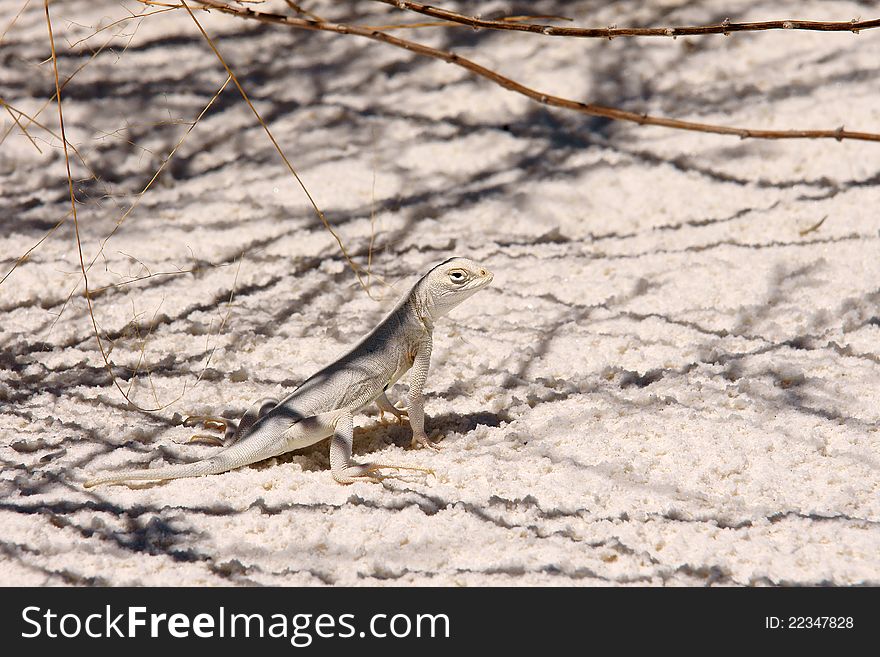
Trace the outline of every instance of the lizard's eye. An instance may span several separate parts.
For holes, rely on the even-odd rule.
[[[455,284],[459,284],[464,283],[467,278],[467,274],[462,270],[457,269],[450,271],[448,275],[451,281]]]

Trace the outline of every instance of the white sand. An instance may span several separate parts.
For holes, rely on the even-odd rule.
[[[95,312],[121,384],[146,411],[131,410],[105,373],[82,294],[63,304],[77,283],[79,261],[71,222],[58,229],[0,287],[0,584],[343,584],[531,585],[536,584],[880,584],[880,463],[878,187],[880,145],[863,142],[758,141],[615,124],[543,108],[452,67],[358,38],[287,31],[214,15],[202,17],[313,195],[362,265],[375,219],[374,271],[395,287],[373,286],[379,304],[363,293],[264,134],[231,85],[183,144],[166,172],[109,242],[89,276],[91,288],[198,267],[197,273],[151,278],[95,296]],[[457,51],[547,92],[687,119],[761,128],[837,128],[880,132],[877,86],[880,34],[765,33],[688,39],[572,40],[460,30],[398,33]],[[182,444],[194,431],[178,425],[180,415],[239,412],[257,397],[282,395],[369,329],[421,270],[453,254],[476,258],[496,272],[495,283],[438,325],[428,388],[429,431],[443,440],[440,454],[406,449],[409,427],[383,426],[374,411],[357,419],[356,458],[433,466],[438,476],[339,486],[330,477],[326,444],[223,475],[137,487],[80,488],[86,472],[180,462],[212,454],[215,447]],[[108,29],[71,51],[67,45],[126,15],[123,3],[80,1],[52,5],[63,80],[115,31],[127,31],[74,78],[63,93],[67,134],[102,181],[77,182],[83,252],[90,259],[129,203],[222,83],[225,74],[184,13],[167,13]],[[0,147],[0,253],[4,273],[70,209],[60,142],[32,125],[40,151],[16,128]],[[583,25],[668,25],[720,20],[872,18],[866,2],[664,2],[648,3],[535,3],[535,13],[567,14]],[[0,91],[6,102],[33,115],[55,92],[41,3],[34,2],[3,38]],[[336,17],[388,23],[391,7],[357,18],[312,2]],[[1,0],[3,28],[23,2]],[[57,110],[50,104],[38,120],[57,132]],[[485,2],[484,15],[511,5]],[[74,161],[74,177],[89,178],[86,168]]]

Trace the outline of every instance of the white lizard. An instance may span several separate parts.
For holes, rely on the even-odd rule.
[[[423,388],[426,381],[432,348],[432,333],[435,321],[491,282],[494,274],[472,260],[456,256],[437,265],[424,275],[379,324],[350,350],[334,362],[310,377],[283,400],[261,399],[243,416],[235,432],[235,442],[212,457],[192,463],[153,469],[129,470],[103,474],[84,483],[84,487],[137,480],[163,480],[219,474],[316,443],[330,436],[330,470],[336,481],[345,484],[364,479],[377,480],[382,478],[371,473],[383,468],[431,471],[426,469],[377,463],[358,464],[352,461],[353,414],[375,400],[381,412],[390,412],[400,420],[408,417],[413,433],[412,444],[437,449],[425,434]],[[409,407],[405,413],[391,404],[384,392],[410,369]]]

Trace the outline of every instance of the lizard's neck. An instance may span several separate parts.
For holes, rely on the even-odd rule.
[[[434,323],[443,313],[439,311],[434,302],[434,296],[428,286],[424,284],[424,281],[420,281],[411,292],[409,300],[409,306],[413,314],[419,323],[430,333],[433,331]]]

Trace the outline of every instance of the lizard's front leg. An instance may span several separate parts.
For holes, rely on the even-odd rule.
[[[421,445],[439,452],[439,447],[429,440],[424,430],[424,401],[423,390],[427,377],[432,348],[430,339],[421,345],[418,349],[412,365],[410,376],[409,403],[407,411],[413,433],[412,446]]]
[[[343,484],[353,483],[360,480],[381,481],[384,477],[374,474],[378,470],[383,468],[419,471],[433,474],[432,470],[423,468],[390,464],[372,463],[359,464],[352,461],[353,431],[353,417],[351,411],[341,410],[330,414],[315,416],[315,420],[322,420],[326,417],[333,430],[330,447],[330,459],[331,473],[336,481]]]

